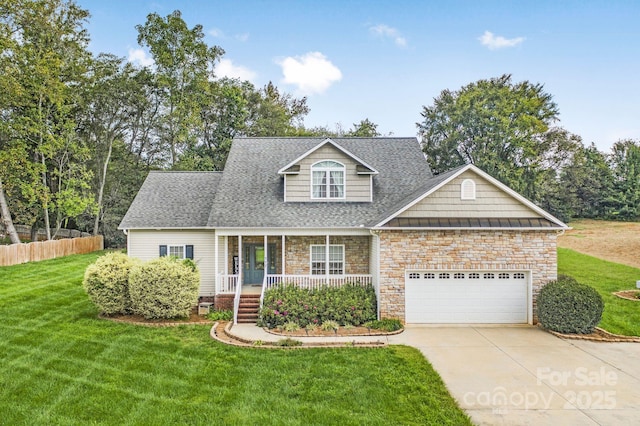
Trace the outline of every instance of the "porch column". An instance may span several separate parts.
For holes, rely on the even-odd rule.
[[[269,258],[270,254],[268,250],[268,239],[267,235],[264,235],[264,267],[263,286],[267,280],[267,276],[269,272]]]
[[[214,231],[214,263],[215,261],[214,270],[214,295],[217,294],[218,281],[219,275],[219,236]]]
[[[325,271],[326,283],[328,286],[329,282],[329,258],[330,252],[329,248],[330,242],[330,237],[327,233],[326,237],[325,254]]]
[[[243,269],[242,248],[242,236],[238,234],[238,281],[237,285],[242,285],[242,277],[243,279],[242,273]]]
[[[224,271],[225,276],[229,276],[229,249],[228,251],[229,246],[228,241],[229,237],[225,235],[224,240],[225,241],[224,248]]]
[[[285,259],[286,261],[285,252],[285,242],[286,238],[285,235],[282,235],[281,238],[282,242],[281,246],[282,244],[281,252],[282,250],[281,256],[282,260],[281,273],[284,279],[285,271]]]

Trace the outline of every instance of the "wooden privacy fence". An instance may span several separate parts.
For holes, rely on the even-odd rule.
[[[23,263],[50,259],[75,254],[83,254],[104,249],[103,236],[98,236],[82,237],[66,239],[45,241],[7,245],[0,245],[0,266],[6,266]]]

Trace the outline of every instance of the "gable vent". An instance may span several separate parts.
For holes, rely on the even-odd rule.
[[[475,182],[471,179],[465,179],[461,184],[461,200],[476,200],[476,186]]]

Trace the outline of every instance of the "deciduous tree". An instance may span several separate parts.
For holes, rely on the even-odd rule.
[[[425,120],[417,124],[427,159],[434,173],[439,173],[457,166],[472,163],[530,198],[532,185],[536,181],[550,141],[546,134],[558,117],[558,110],[550,94],[546,93],[541,84],[533,84],[527,81],[514,83],[509,74],[499,77],[472,83],[456,91],[445,90],[435,99],[432,106],[425,106],[421,114]]]

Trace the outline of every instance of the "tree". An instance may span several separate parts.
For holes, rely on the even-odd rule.
[[[610,215],[614,218],[618,218],[624,220],[633,220],[640,217],[640,141],[636,141],[628,139],[616,142],[613,146],[610,160],[613,177],[613,189],[607,202],[611,208]]]
[[[427,159],[434,173],[439,173],[464,164],[474,164],[498,179],[529,197],[531,189],[538,178],[550,140],[547,136],[550,127],[558,118],[558,109],[551,96],[544,91],[542,85],[528,82],[513,83],[510,74],[488,80],[480,80],[463,87],[457,91],[443,90],[432,106],[424,107],[421,114],[424,120],[417,124]]]
[[[377,131],[378,125],[372,122],[367,118],[366,118],[358,123],[353,123],[353,129],[345,133],[345,136],[354,137],[377,137],[382,135]]]
[[[246,130],[247,121],[249,116],[249,98],[246,94],[252,94],[254,86],[247,82],[243,82],[233,79],[225,78],[209,82],[209,96],[205,99],[201,110],[203,126],[203,132],[201,138],[202,144],[186,153],[181,162],[179,168],[191,170],[223,170],[231,144],[232,139]]]
[[[35,202],[39,203],[48,238],[51,238],[50,216],[54,217],[58,229],[66,219],[76,215],[92,203],[87,193],[85,160],[88,152],[75,135],[74,109],[78,104],[78,88],[82,83],[90,55],[87,50],[88,36],[82,25],[89,14],[71,1],[57,0],[15,0],[4,2],[0,7],[0,20],[3,31],[2,41],[3,91],[2,113],[5,122],[1,128],[4,158],[11,166],[4,177],[5,193],[12,195],[9,205],[16,206],[18,198],[23,203],[17,216],[29,216]]]
[[[0,176],[0,217],[2,220],[5,232],[9,235],[10,240],[12,244],[17,244],[21,242],[19,235],[16,230],[13,223],[6,199],[4,191],[2,182],[2,178]]]
[[[564,220],[568,220],[572,218],[601,218],[605,217],[607,209],[606,199],[611,195],[612,175],[605,154],[599,151],[594,144],[584,147],[578,137],[574,148],[566,148],[567,159],[561,164],[556,164],[553,169],[555,179],[547,179],[543,188],[544,196],[541,205],[550,212]]]
[[[114,144],[117,140],[124,141],[130,132],[132,122],[131,118],[136,116],[136,100],[142,90],[136,77],[136,71],[131,64],[125,63],[123,59],[107,54],[100,54],[93,62],[83,98],[85,102],[82,106],[79,116],[79,132],[91,148],[91,164],[94,168],[94,177],[96,182],[94,186],[97,201],[93,229],[93,234],[98,235],[100,222],[104,214],[103,203],[105,188],[107,181],[107,174],[112,156]]]
[[[249,109],[249,114],[244,134],[248,136],[295,136],[299,134],[304,118],[309,111],[306,97],[298,99],[287,93],[281,94],[276,86],[270,81],[263,89],[257,91],[249,84],[245,86]]]
[[[177,10],[163,18],[156,13],[148,14],[145,25],[137,25],[138,35],[138,43],[143,47],[149,48],[155,64],[155,75],[162,107],[158,131],[161,140],[168,145],[170,152],[170,164],[175,166],[182,151],[195,145],[198,137],[202,130],[201,110],[202,98],[208,96],[209,82],[213,77],[213,64],[224,52],[219,46],[210,47],[203,41],[204,35],[201,24],[189,29],[181,16],[181,12]]]

